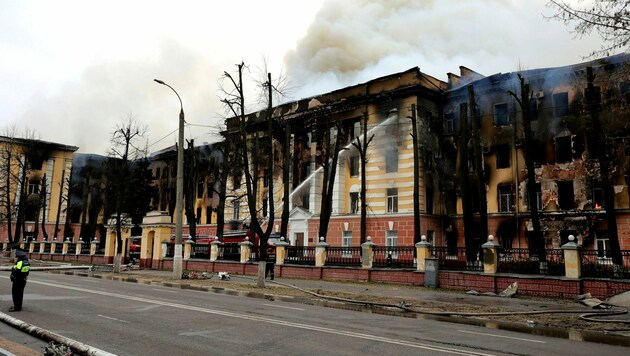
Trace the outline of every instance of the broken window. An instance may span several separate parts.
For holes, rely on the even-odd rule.
[[[566,181],[557,181],[558,193],[558,205],[561,210],[570,210],[575,208],[574,189],[572,180]]]
[[[197,192],[197,198],[201,198],[203,197],[204,189],[204,179],[200,179],[198,183]]]
[[[267,217],[268,211],[268,199],[266,198],[265,197],[262,201],[262,217]]]
[[[566,92],[559,93],[553,94],[553,99],[554,117],[559,118],[564,117],[569,115],[569,110],[568,93]]]
[[[554,138],[555,144],[555,153],[556,163],[563,163],[572,161],[572,136],[562,136]]]
[[[201,208],[197,208],[196,210],[196,214],[195,218],[196,224],[201,224],[201,218],[202,212]]]
[[[510,146],[507,144],[496,145],[496,167],[497,169],[508,168],[510,167]]]
[[[444,122],[445,128],[444,126],[445,132],[446,134],[450,134],[454,133],[455,129],[455,114],[453,113],[449,113],[444,115]]]
[[[605,207],[604,202],[604,196],[602,184],[600,181],[593,181],[592,184],[592,199],[593,209],[599,210]]]
[[[210,206],[206,207],[206,224],[211,224],[212,222],[212,207],[208,207]]]
[[[263,187],[268,187],[270,182],[270,174],[268,169],[264,169],[263,178]]]
[[[474,149],[469,149],[468,156],[468,166],[469,172],[476,172],[477,170],[477,164],[474,153]]]
[[[449,189],[445,191],[445,200],[446,210],[447,214],[456,214],[457,212],[457,194],[455,189]]]
[[[398,212],[398,189],[396,188],[388,188],[387,191],[387,212],[390,213],[394,213]]]
[[[306,193],[302,195],[302,208],[307,209],[309,209],[310,203],[310,194],[308,193]]]
[[[233,176],[233,189],[240,189],[241,183],[241,175],[242,174],[238,173]]]
[[[499,212],[512,212],[514,209],[513,185],[505,185],[503,184],[498,186],[498,196]]]
[[[386,166],[386,173],[397,172],[398,170],[398,149],[395,147],[390,147],[386,150],[385,154]]]
[[[495,116],[495,125],[498,126],[505,126],[509,125],[509,121],[508,108],[507,102],[502,104],[497,104],[494,106]]]
[[[40,182],[38,181],[29,181],[28,186],[28,193],[29,195],[34,194],[39,194]]]
[[[425,149],[424,160],[425,171],[427,172],[431,172],[433,169],[433,153],[431,150]]]
[[[433,188],[426,188],[426,213],[429,214],[433,214],[433,197],[434,191],[433,193]]]
[[[480,211],[480,198],[478,193],[478,188],[476,185],[472,185],[467,189],[469,189],[469,193],[470,207],[472,212],[475,213],[479,213]]]
[[[538,119],[538,100],[535,98],[531,98],[530,101],[529,113],[530,115],[530,121],[537,121]]]
[[[351,192],[350,195],[350,213],[352,214],[356,214],[358,213],[359,205],[359,193],[357,192]]]
[[[351,157],[350,158],[350,176],[353,177],[357,177],[359,174],[359,156],[353,156]]]

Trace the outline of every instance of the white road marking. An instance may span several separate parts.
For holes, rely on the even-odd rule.
[[[291,307],[283,306],[279,305],[269,304],[263,304],[261,305],[267,306],[279,308],[289,309],[294,310],[304,311],[306,309]]]
[[[462,330],[458,330],[458,332],[473,334],[481,335],[486,336],[490,336],[500,338],[512,339],[522,341],[532,342],[537,343],[541,343],[545,344],[547,342],[543,341],[530,339],[514,337],[500,335],[488,333],[475,332],[471,331]]]
[[[102,315],[99,314],[96,316],[100,317],[116,321],[124,323],[129,323],[131,322],[115,318]]]
[[[143,307],[137,310],[140,312],[143,312],[151,310],[157,308],[159,308],[159,305],[150,305]]]
[[[465,350],[449,347],[439,346],[421,343],[417,343],[373,335],[341,330],[309,324],[296,323],[283,320],[219,310],[199,307],[139,297],[119,294],[109,292],[92,290],[39,281],[33,281],[32,283],[70,290],[135,301],[204,313],[245,320],[272,324],[294,328],[320,332],[366,340],[398,345],[413,348],[445,353],[463,355],[490,356],[491,354]]]
[[[152,290],[163,292],[174,293],[180,293],[176,290],[162,289],[156,288],[152,288]]]

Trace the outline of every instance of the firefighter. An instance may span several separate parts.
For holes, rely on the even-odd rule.
[[[22,308],[24,290],[30,269],[30,263],[25,252],[19,249],[15,252],[16,262],[12,269],[10,278],[12,282],[12,290],[13,306],[9,308],[9,312],[20,311]]]

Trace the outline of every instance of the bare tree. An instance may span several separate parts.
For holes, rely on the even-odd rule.
[[[125,120],[117,125],[111,137],[112,146],[110,150],[110,156],[116,158],[115,167],[117,174],[113,175],[115,181],[113,183],[115,187],[116,195],[116,211],[115,211],[117,243],[116,255],[114,261],[114,272],[119,273],[121,268],[122,256],[123,251],[122,234],[124,221],[122,212],[124,196],[130,187],[126,182],[130,173],[129,161],[139,157],[146,152],[134,144],[146,134],[147,128],[136,120],[130,113]]]
[[[367,189],[366,168],[368,161],[367,152],[369,145],[375,136],[372,133],[368,138],[367,126],[368,116],[366,111],[362,120],[362,138],[358,137],[352,141],[352,145],[356,148],[360,156],[361,170],[361,189],[360,193],[361,209],[360,223],[361,227],[360,243],[362,244],[367,241],[367,204],[366,193]]]
[[[546,5],[555,11],[548,17],[561,21],[567,25],[573,25],[575,34],[580,37],[595,32],[599,35],[603,42],[599,50],[595,50],[588,56],[608,56],[612,52],[628,48],[630,41],[630,1],[624,0],[598,1],[592,1],[576,4],[575,2],[562,0],[550,0]]]

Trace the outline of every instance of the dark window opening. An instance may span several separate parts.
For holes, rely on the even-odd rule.
[[[206,207],[206,224],[212,224],[212,211],[213,211],[212,207]]]
[[[269,186],[270,178],[270,174],[268,169],[266,169],[264,170],[263,185],[264,187],[268,187]]]
[[[558,118],[568,116],[569,114],[569,110],[568,93],[565,92],[553,94],[554,117]]]
[[[508,168],[510,167],[510,152],[511,154],[510,146],[506,144],[496,145],[496,167],[497,169]]]
[[[351,157],[350,158],[350,175],[351,177],[355,177],[359,175],[359,156],[353,156]]]
[[[241,177],[240,173],[236,174],[235,174],[233,178],[233,189],[240,189],[241,183]]]
[[[476,172],[477,170],[477,163],[475,158],[474,149],[469,149],[468,156],[468,168],[469,172]]]
[[[532,98],[531,100],[530,98],[530,105],[529,109],[530,121],[537,121],[538,119],[538,101],[536,98]]]
[[[446,134],[451,134],[455,132],[455,114],[453,113],[449,113],[444,115],[444,129]]]
[[[196,211],[196,224],[201,224],[201,220],[202,210],[201,208],[197,208]]]
[[[262,200],[262,215],[263,217],[267,217],[268,211],[268,198],[267,200],[266,198]]]
[[[573,181],[557,181],[558,191],[558,205],[561,210],[570,210],[575,208],[574,190],[573,185]]]
[[[310,196],[307,192],[307,194],[302,195],[302,207],[305,209],[309,209],[310,201]]]
[[[359,193],[357,192],[351,192],[350,195],[350,213],[353,214],[357,214],[359,209]]]
[[[469,202],[471,210],[474,213],[479,213],[480,211],[480,202],[479,198],[478,189],[476,185],[473,185],[469,187],[469,198],[470,202]]]
[[[604,194],[602,184],[600,181],[593,181],[592,186],[592,197],[593,209],[598,210],[605,208],[604,199]]]
[[[397,172],[398,170],[398,150],[396,147],[392,147],[387,149],[385,153],[386,167],[386,173]]]
[[[434,200],[433,195],[434,193],[433,188],[426,188],[426,213],[429,214],[433,214],[433,202]]]
[[[445,202],[446,210],[447,214],[456,214],[457,210],[457,197],[456,190],[452,189],[448,189],[445,193]]]
[[[200,179],[198,183],[197,192],[197,198],[201,198],[203,197],[204,189],[204,180],[202,179]]]
[[[433,170],[433,152],[430,150],[425,149],[424,160],[425,171],[430,172]]]
[[[498,126],[505,126],[509,125],[509,121],[508,108],[507,102],[502,104],[498,104],[494,106],[495,110],[495,125]]]
[[[555,137],[555,151],[556,163],[563,163],[572,161],[572,141],[571,136],[564,136],[560,137]]]

